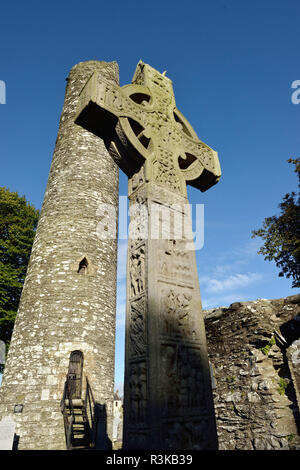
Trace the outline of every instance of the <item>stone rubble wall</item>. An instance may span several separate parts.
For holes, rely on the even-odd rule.
[[[209,357],[213,371],[215,384],[214,393],[214,401],[220,450],[245,450],[300,449],[299,423],[299,410],[300,328],[300,294],[281,299],[271,300],[260,299],[252,302],[237,302],[228,306],[204,311]]]

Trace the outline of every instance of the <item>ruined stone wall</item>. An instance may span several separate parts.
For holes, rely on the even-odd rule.
[[[117,211],[118,197],[118,169],[108,153],[102,140],[73,123],[80,91],[93,72],[97,70],[107,79],[118,84],[118,67],[116,63],[91,61],[81,63],[73,67],[68,78],[65,99],[47,187],[10,347],[0,392],[0,418],[12,413],[17,424],[16,433],[19,438],[18,449],[65,449],[65,438],[60,404],[71,351],[80,350],[84,354],[83,377],[88,376],[96,402],[106,405],[108,436],[112,438],[112,415],[114,372],[115,304],[116,278],[116,240],[100,240],[95,231],[102,215],[96,211],[101,203],[111,204]],[[15,404],[23,404],[23,413],[13,414]],[[85,257],[89,265],[78,273],[80,263]]]
[[[241,450],[300,449],[299,425],[299,398],[300,384],[299,380],[300,358],[300,294],[282,299],[234,303],[228,308],[221,308],[204,311],[209,355],[213,370],[215,386],[214,391],[214,401],[220,450]]]

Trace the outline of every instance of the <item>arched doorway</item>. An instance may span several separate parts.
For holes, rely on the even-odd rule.
[[[69,386],[69,391],[72,399],[81,399],[82,387],[82,383],[83,361],[83,354],[80,350],[76,350],[71,352],[69,362],[68,377],[67,375]]]

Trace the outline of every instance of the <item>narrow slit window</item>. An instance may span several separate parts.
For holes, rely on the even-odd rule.
[[[80,274],[86,275],[87,274],[88,266],[88,262],[86,258],[85,257],[80,261],[78,269],[77,273],[78,272]]]

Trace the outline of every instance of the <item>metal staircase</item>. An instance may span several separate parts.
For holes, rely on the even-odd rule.
[[[73,378],[68,375],[66,379],[63,396],[61,403],[61,409],[63,416],[65,432],[66,444],[67,450],[86,450],[95,448],[97,429],[97,425],[98,419],[95,412],[95,403],[90,385],[87,376],[86,379],[86,386],[84,399],[76,397],[74,399],[74,383]]]

